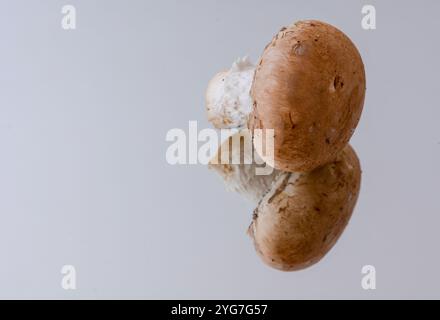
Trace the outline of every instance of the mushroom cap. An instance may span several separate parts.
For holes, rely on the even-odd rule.
[[[251,91],[253,107],[248,124],[250,129],[275,129],[274,163],[264,157],[261,151],[256,147],[263,159],[277,169],[290,172],[298,171],[303,172],[309,171],[330,161],[345,147],[351,137],[360,118],[363,106],[366,86],[364,66],[359,52],[347,36],[335,27],[319,21],[300,21],[280,31],[266,47],[256,70]]]
[[[249,233],[253,240],[257,252],[264,262],[274,268],[285,271],[294,271],[308,267],[317,262],[331,249],[341,235],[351,216],[357,200],[360,188],[361,172],[359,161],[353,149],[348,145],[337,157],[333,162],[307,173],[285,173],[279,176],[272,188],[263,198],[255,210],[253,221],[249,228]]]

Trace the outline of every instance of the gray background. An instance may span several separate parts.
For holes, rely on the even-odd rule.
[[[438,42],[440,2],[436,1],[149,1],[10,1],[0,2],[0,298],[397,298],[440,298],[439,224],[440,220],[439,184],[440,170],[439,46]],[[366,66],[368,85],[364,113],[352,142],[360,157],[363,168],[362,192],[351,223],[336,246],[318,265],[301,272],[283,273],[270,269],[260,262],[245,232],[249,223],[253,206],[238,195],[226,192],[219,178],[203,166],[169,166],[165,160],[166,134],[170,128],[187,128],[189,120],[198,120],[201,128],[210,126],[204,118],[204,91],[208,81],[215,72],[228,67],[236,57],[246,54],[257,60],[265,45],[282,26],[306,18],[322,19],[343,29],[358,46]],[[72,32],[61,29],[61,6],[68,3],[77,6],[78,29]],[[377,30],[367,32],[361,28],[361,9],[363,4],[375,4],[377,11]],[[64,291],[61,287],[61,266],[72,263],[77,269],[77,291]],[[361,267],[368,263],[377,268],[377,291],[364,291],[361,287]]]

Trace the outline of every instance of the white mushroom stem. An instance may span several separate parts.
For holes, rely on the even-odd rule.
[[[243,129],[223,142],[217,153],[209,163],[209,167],[218,173],[224,181],[226,186],[229,191],[235,191],[254,203],[257,204],[262,198],[271,188],[273,183],[281,172],[272,168],[269,170],[264,170],[268,174],[258,174],[257,168],[261,168],[265,167],[267,169],[267,165],[258,156],[253,147],[251,134],[248,129]]]
[[[218,73],[213,78],[209,83],[206,93],[206,108],[208,120],[217,128],[238,128],[247,125],[248,116],[252,109],[250,90],[252,83],[255,70],[255,66],[250,61],[247,56],[236,60],[233,64],[230,70]]]

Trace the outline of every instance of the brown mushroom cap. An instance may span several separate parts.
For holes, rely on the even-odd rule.
[[[309,173],[285,173],[278,177],[270,192],[264,196],[254,213],[254,219],[249,229],[249,233],[253,239],[256,250],[265,263],[274,268],[285,271],[292,271],[305,268],[319,261],[334,245],[342,233],[350,218],[356,203],[360,188],[361,172],[359,161],[353,149],[348,145],[337,157],[334,161]]]
[[[274,163],[268,163],[278,169],[289,172],[302,171],[309,171],[332,160],[347,144],[357,125],[362,111],[365,93],[365,74],[362,59],[355,46],[346,35],[331,25],[317,21],[300,21],[280,31],[267,46],[257,67],[251,91],[253,102],[253,110],[248,124],[250,129],[275,129],[275,138]],[[257,149],[264,160],[268,161],[261,152]]]

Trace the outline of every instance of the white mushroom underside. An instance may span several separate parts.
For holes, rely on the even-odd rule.
[[[211,161],[209,166],[220,175],[225,183],[227,190],[236,192],[242,195],[253,203],[258,203],[263,197],[271,189],[274,182],[280,174],[280,171],[273,169],[264,175],[260,175],[256,174],[256,168],[263,167],[268,164],[257,164],[262,162],[255,150],[251,147],[251,153],[247,154],[245,153],[241,144],[231,143],[231,149],[229,145],[229,140],[234,138],[232,137],[242,136],[246,139],[251,139],[249,130],[245,129],[242,130],[223,142],[217,153]],[[222,151],[222,149],[227,148],[230,157],[245,160],[238,164],[227,163],[227,164],[215,163]]]
[[[250,90],[252,83],[255,70],[255,67],[246,56],[245,58],[237,60],[229,71],[218,73],[210,82],[207,90],[206,97],[207,110],[208,120],[217,128],[237,128],[246,125],[249,113],[251,112],[252,104],[250,94]]]

